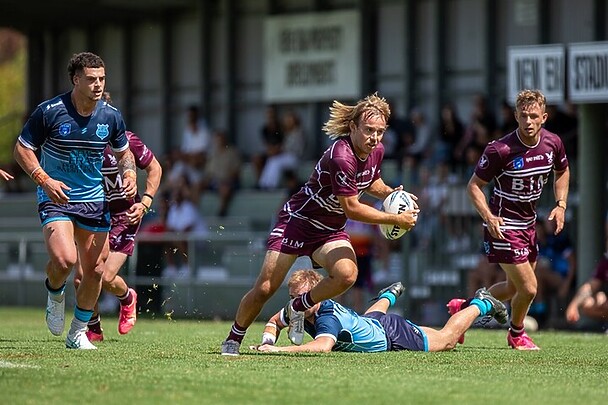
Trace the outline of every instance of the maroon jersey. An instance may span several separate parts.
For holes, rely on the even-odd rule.
[[[605,285],[608,284],[608,252],[606,252],[602,257],[600,261],[596,267],[593,277],[594,278],[599,280],[603,282]]]
[[[139,195],[132,199],[126,199],[122,185],[122,179],[119,172],[116,158],[110,147],[105,148],[103,159],[102,173],[104,177],[103,183],[106,199],[108,201],[111,215],[119,214],[126,211],[136,202],[140,201]],[[140,139],[132,132],[126,130],[126,135],[129,142],[129,147],[135,158],[136,167],[144,169],[153,161],[154,155]]]
[[[335,141],[324,153],[316,165],[309,179],[303,187],[284,205],[283,210],[291,218],[296,218],[305,222],[313,229],[317,229],[324,232],[341,230],[345,227],[346,217],[337,196],[352,196],[359,195],[380,177],[380,171],[384,153],[384,146],[380,143],[364,161],[360,160],[356,155],[350,137],[344,137]]]
[[[489,204],[492,213],[503,218],[506,225],[501,229],[525,229],[534,225],[536,218],[536,202],[539,198],[545,185],[548,181],[550,173],[554,170],[560,172],[569,167],[563,143],[559,137],[543,128],[540,134],[539,142],[533,146],[527,146],[520,140],[517,130],[499,139],[488,144],[475,169],[475,174],[481,179],[487,182],[494,180],[494,186]]]

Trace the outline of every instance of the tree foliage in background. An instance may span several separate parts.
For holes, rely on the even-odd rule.
[[[0,29],[0,164],[6,164],[12,160],[12,150],[17,136],[22,128],[26,105],[26,90],[25,83],[27,54],[25,37],[16,31],[7,29]]]

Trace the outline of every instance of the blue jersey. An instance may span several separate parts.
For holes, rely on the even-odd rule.
[[[305,322],[305,330],[314,338],[322,336],[328,336],[335,340],[335,344],[332,349],[336,351],[359,352],[379,352],[388,350],[387,337],[384,329],[378,320],[362,316],[332,300],[327,300],[322,302],[319,309],[315,315],[314,326],[309,322]]]
[[[71,91],[41,103],[31,115],[20,134],[19,142],[26,147],[35,151],[40,148],[40,163],[43,169],[55,180],[61,181],[72,189],[65,192],[71,202],[93,202],[104,201],[103,176],[101,171],[104,149],[109,144],[115,152],[121,152],[128,149],[129,145],[125,132],[125,124],[119,111],[104,101],[98,101],[92,115],[84,118],[76,110],[71,101]],[[38,187],[37,194],[39,204],[50,200],[42,188]]]

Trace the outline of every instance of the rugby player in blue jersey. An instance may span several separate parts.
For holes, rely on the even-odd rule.
[[[109,144],[116,156],[126,197],[133,198],[137,192],[135,163],[125,132],[125,124],[121,114],[116,108],[101,100],[105,85],[105,65],[100,57],[87,51],[73,55],[68,65],[69,78],[73,86],[72,90],[41,103],[33,112],[24,126],[14,150],[14,157],[21,167],[37,184],[38,210],[45,242],[49,255],[45,283],[48,293],[46,315],[47,326],[53,335],[61,336],[65,325],[65,283],[74,265],[79,257],[83,270],[83,278],[77,292],[73,319],[66,338],[66,347],[73,349],[95,349],[86,336],[87,326],[100,292],[104,263],[109,253],[108,234],[110,227],[110,215],[102,184],[103,176],[101,170],[104,150]]]
[[[359,352],[373,352],[407,350],[436,352],[454,349],[459,338],[475,321],[479,317],[493,316],[499,323],[505,324],[507,320],[507,308],[484,288],[478,290],[467,308],[452,316],[441,330],[423,326],[419,326],[396,314],[391,313],[387,314],[388,309],[404,291],[404,287],[399,281],[380,291],[375,302],[362,316],[332,300],[326,300],[316,304],[305,312],[305,331],[315,339],[302,345],[286,346],[274,346],[280,330],[289,325],[288,312],[284,309],[275,314],[265,326],[261,346],[251,346],[251,349],[263,352],[325,352],[336,351]],[[322,275],[313,270],[297,270],[291,276],[288,283],[290,297],[295,297],[309,291],[323,279]]]

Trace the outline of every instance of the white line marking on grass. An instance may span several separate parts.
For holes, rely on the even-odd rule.
[[[41,367],[34,365],[32,365],[18,364],[6,361],[0,360],[0,368],[31,368],[38,369]]]

